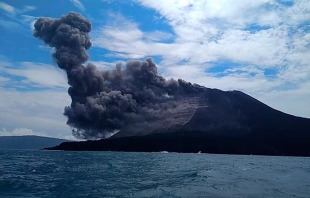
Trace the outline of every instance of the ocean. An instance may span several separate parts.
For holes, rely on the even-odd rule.
[[[96,152],[77,152],[22,150],[0,150],[0,198],[14,197],[31,198],[55,198],[62,197],[66,198],[89,197],[204,197],[246,197],[250,198],[263,197],[283,198],[288,197],[310,197],[310,158],[292,157],[250,156],[203,154],[157,153]]]

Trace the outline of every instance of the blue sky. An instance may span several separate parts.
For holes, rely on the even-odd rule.
[[[32,36],[32,24],[40,16],[53,17],[57,18],[71,11],[79,12],[92,21],[93,28],[91,35],[93,46],[89,51],[90,61],[102,69],[112,68],[119,61],[125,62],[130,59],[144,59],[151,56],[155,61],[161,74],[167,78],[179,78],[213,88],[228,90],[240,90],[253,96],[272,107],[290,114],[310,118],[310,8],[310,1],[306,0],[216,0],[80,0],[46,0],[42,1],[32,0],[0,0],[0,96],[0,135],[14,135],[35,134],[55,137],[72,138],[71,131],[66,124],[66,118],[62,115],[64,107],[71,103],[67,91],[68,87],[65,74],[57,68],[51,57],[53,50]]]

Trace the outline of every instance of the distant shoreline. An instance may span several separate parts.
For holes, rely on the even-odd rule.
[[[44,148],[44,150],[80,151],[109,151],[132,152],[159,152],[163,151],[181,153],[199,153],[197,152],[212,154],[223,154],[246,155],[278,156],[291,156],[310,157],[310,150],[309,148],[310,140],[295,140],[283,139],[280,141],[270,138],[243,136],[226,136],[206,135],[202,136],[202,134],[192,132],[191,134],[180,135],[180,133],[163,134],[159,134],[143,136],[126,137],[110,139],[94,140],[79,142],[64,142],[57,146],[48,148]]]

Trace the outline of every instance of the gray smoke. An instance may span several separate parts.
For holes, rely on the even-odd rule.
[[[192,111],[194,106],[191,102],[194,95],[202,91],[204,87],[186,82],[182,80],[166,79],[158,74],[156,66],[150,57],[144,61],[131,60],[127,62],[124,69],[122,64],[116,64],[115,69],[102,71],[97,69],[95,65],[91,64],[83,65],[89,58],[87,51],[91,46],[90,38],[88,33],[91,31],[91,22],[78,13],[71,12],[58,19],[46,18],[42,17],[37,20],[34,25],[34,36],[42,40],[51,47],[55,49],[53,57],[59,67],[67,72],[68,83],[70,86],[68,92],[72,100],[71,105],[64,108],[64,114],[68,119],[67,124],[73,128],[73,133],[76,137],[86,139],[100,137],[104,137],[108,134],[116,130],[122,130],[129,129],[133,131],[153,130],[164,126],[182,124],[183,120],[181,114],[187,111]]]

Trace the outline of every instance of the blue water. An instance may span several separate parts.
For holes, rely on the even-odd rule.
[[[229,155],[189,154],[167,153],[133,153],[111,152],[78,152],[44,151],[0,151],[0,198],[15,197],[21,197],[25,198],[36,197],[40,198],[47,197],[282,197],[310,197],[310,158],[284,157],[243,156]]]

